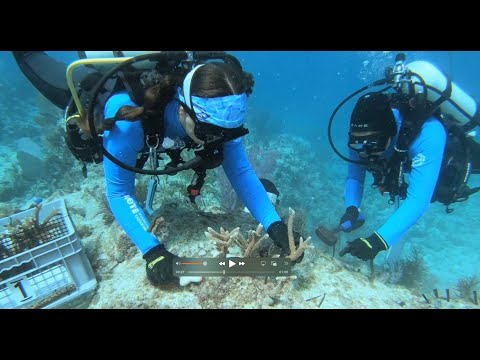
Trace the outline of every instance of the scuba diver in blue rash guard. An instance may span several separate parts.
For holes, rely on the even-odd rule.
[[[154,175],[171,174],[190,168],[196,172],[196,181],[187,187],[190,200],[195,203],[208,170],[222,165],[229,180],[242,201],[252,214],[265,228],[275,244],[280,247],[284,256],[289,254],[287,226],[280,218],[270,200],[265,189],[249,162],[240,137],[249,132],[244,127],[247,98],[252,92],[253,76],[243,71],[237,59],[222,52],[215,52],[214,58],[222,58],[225,62],[192,61],[192,55],[187,52],[176,52],[179,65],[172,67],[172,54],[141,55],[125,61],[114,68],[109,68],[106,74],[87,74],[99,81],[88,88],[88,114],[77,121],[80,131],[91,136],[89,145],[97,144],[97,149],[85,151],[87,145],[73,145],[77,158],[87,162],[100,162],[98,154],[105,155],[104,164],[108,201],[116,219],[143,255],[146,262],[146,274],[153,285],[160,285],[175,281],[172,271],[173,254],[168,251],[158,238],[148,231],[150,222],[135,196],[135,172]],[[154,69],[136,71],[129,66],[145,58],[150,60],[163,57],[168,55],[169,69],[165,69],[165,61]],[[28,63],[29,58],[21,52],[14,53],[16,59],[27,78],[37,80],[33,65]],[[157,151],[166,152],[172,160],[164,170],[156,170]],[[183,149],[195,149],[196,158],[188,162],[183,161],[180,154]],[[114,73],[118,73],[123,85],[106,85]],[[132,90],[137,84],[132,79],[132,74],[140,73],[141,91]],[[142,152],[147,152],[153,170],[142,169],[147,159]],[[38,61],[49,61],[47,55],[40,52],[34,58]],[[52,101],[55,105],[67,107],[67,102]],[[39,86],[39,81],[31,81],[40,90],[48,88]],[[97,140],[103,131],[103,144]],[[48,90],[41,93],[48,97]],[[296,241],[301,236],[296,233]]]
[[[339,222],[338,231],[350,232],[364,225],[365,219],[360,211],[366,172],[371,172],[374,179],[372,186],[384,194],[389,194],[389,204],[397,204],[397,209],[380,228],[368,237],[360,237],[349,242],[340,252],[340,257],[348,253],[362,260],[373,260],[380,251],[390,249],[388,260],[397,256],[401,250],[400,240],[406,232],[425,212],[431,202],[438,201],[446,205],[447,214],[453,211],[448,205],[465,200],[480,188],[469,188],[467,184],[470,175],[480,173],[480,145],[474,139],[473,129],[479,125],[478,105],[472,99],[431,64],[423,61],[412,62],[408,66],[404,64],[405,54],[398,54],[395,65],[386,69],[384,79],[375,82],[353,93],[338,106],[330,118],[329,129],[329,141],[336,154],[349,163],[346,184],[346,210]],[[330,134],[331,124],[338,109],[352,97],[372,87],[388,85],[378,92],[366,93],[358,99],[351,114],[348,145],[350,158],[343,157],[334,146]],[[398,248],[394,257],[391,250],[396,244]]]

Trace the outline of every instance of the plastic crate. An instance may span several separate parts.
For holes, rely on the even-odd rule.
[[[45,204],[40,208],[33,208],[0,220],[0,308],[10,309],[25,308],[51,308],[56,307],[94,290],[97,284],[93,271],[69,216],[63,198]]]

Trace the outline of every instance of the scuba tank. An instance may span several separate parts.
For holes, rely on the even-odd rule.
[[[443,72],[427,61],[415,61],[406,65],[410,78],[413,83],[412,87],[408,82],[403,82],[399,88],[402,93],[409,95],[412,88],[415,94],[426,92],[426,96],[427,100],[433,103],[440,100],[441,95],[434,91],[430,91],[422,84],[426,84],[443,92],[445,97],[453,101],[443,101],[439,106],[441,113],[454,119],[457,125],[463,128],[466,132],[470,131],[479,125],[478,120],[478,105],[476,101],[455,83],[451,81]],[[473,137],[476,134],[468,134]]]
[[[87,177],[86,164],[91,163],[99,164],[103,161],[102,138],[98,137],[92,137],[82,131],[79,127],[79,123],[86,114],[85,106],[88,102],[92,90],[105,72],[126,60],[141,53],[152,54],[160,52],[141,52],[90,51],[86,52],[78,52],[81,59],[70,64],[67,70],[67,81],[73,97],[65,110],[64,116],[66,128],[65,141],[72,154],[83,163],[82,174]],[[153,68],[155,63],[144,61],[139,63],[144,65],[132,64],[132,70],[137,74],[129,79],[123,77],[118,80],[111,78],[97,95],[97,103],[93,112],[96,127],[100,127],[103,116],[103,108],[111,93],[122,88],[131,89],[129,83],[135,84],[134,77],[139,78],[135,90],[143,92],[143,87],[148,86],[147,82],[155,82],[156,76],[140,76],[140,74],[159,75]],[[73,70],[79,66],[88,66],[97,70],[82,80],[79,86],[73,82]]]
[[[404,54],[400,53],[395,58],[395,65],[388,66],[385,70],[385,77],[355,91],[338,104],[330,117],[328,125],[328,140],[334,152],[341,158],[350,163],[361,165],[374,174],[374,185],[388,188],[391,200],[396,197],[404,198],[406,194],[406,184],[403,180],[403,174],[409,167],[408,151],[410,144],[421,129],[425,120],[435,115],[445,128],[447,139],[440,172],[431,202],[439,201],[447,206],[446,212],[451,213],[450,204],[467,200],[470,195],[480,191],[480,187],[471,188],[467,185],[471,173],[478,173],[473,157],[478,156],[480,143],[473,129],[480,125],[479,106],[477,102],[431,63],[424,61],[416,61],[406,64]],[[384,88],[376,92],[384,93],[391,97],[392,105],[403,111],[404,116],[398,135],[393,156],[388,162],[380,161],[373,156],[356,160],[343,155],[334,145],[331,131],[334,118],[341,107],[354,97],[372,88],[380,86]]]
[[[132,57],[140,55],[159,52],[160,51],[79,51],[78,53],[80,58],[86,58],[90,59],[95,58],[102,58],[123,57]]]
[[[148,54],[158,53],[161,51],[78,51],[79,59],[97,59],[112,58],[133,57]],[[150,66],[148,62],[142,62],[132,65],[138,69],[148,68]]]

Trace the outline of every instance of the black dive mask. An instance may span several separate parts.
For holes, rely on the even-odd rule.
[[[211,124],[203,123],[198,120],[195,124],[194,134],[197,138],[205,142],[205,144],[212,145],[216,145],[221,144],[240,137],[249,133],[249,130],[242,126],[237,128],[230,129],[222,128]]]
[[[194,111],[187,106],[183,101],[177,100],[186,112],[195,123],[194,134],[198,139],[204,141],[206,145],[218,145],[235,139],[245,135],[249,133],[249,130],[242,125],[242,126],[235,128],[224,128],[211,124],[199,121]]]
[[[385,151],[390,138],[390,136],[386,135],[378,134],[374,134],[367,136],[354,136],[349,133],[349,138],[348,147],[360,154],[362,153],[370,155],[376,153],[380,153]]]

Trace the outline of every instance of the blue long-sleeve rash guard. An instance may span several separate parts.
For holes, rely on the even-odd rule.
[[[135,173],[122,168],[105,158],[104,165],[108,201],[115,217],[130,238],[143,254],[161,242],[148,231],[150,223],[135,196]],[[263,186],[254,171],[248,159],[240,138],[224,143],[224,160],[222,166],[235,191],[257,221],[267,229],[274,222],[280,219]],[[144,147],[144,133],[141,121],[126,121],[118,120],[110,131],[104,131],[104,146],[114,157],[131,166],[135,166],[137,155]],[[187,138],[187,134],[181,125],[178,116],[178,105],[177,101],[170,101],[165,110],[165,136],[177,141]],[[112,118],[122,106],[138,106],[130,98],[126,92],[118,92],[107,101],[104,112],[105,118]]]
[[[412,161],[412,167],[409,177],[409,184],[406,198],[401,205],[383,225],[377,231],[391,247],[397,243],[403,235],[426,211],[430,203],[436,184],[441,166],[446,139],[446,135],[443,125],[432,116],[424,124],[420,133],[409,148],[409,157]],[[360,208],[364,187],[366,169],[360,165],[349,163],[346,186],[346,206],[355,206]],[[398,133],[384,155],[387,160],[393,155],[395,143],[398,137]],[[393,110],[398,129],[400,129],[402,118],[397,108]],[[352,159],[358,159],[358,154],[351,150],[350,155]]]

